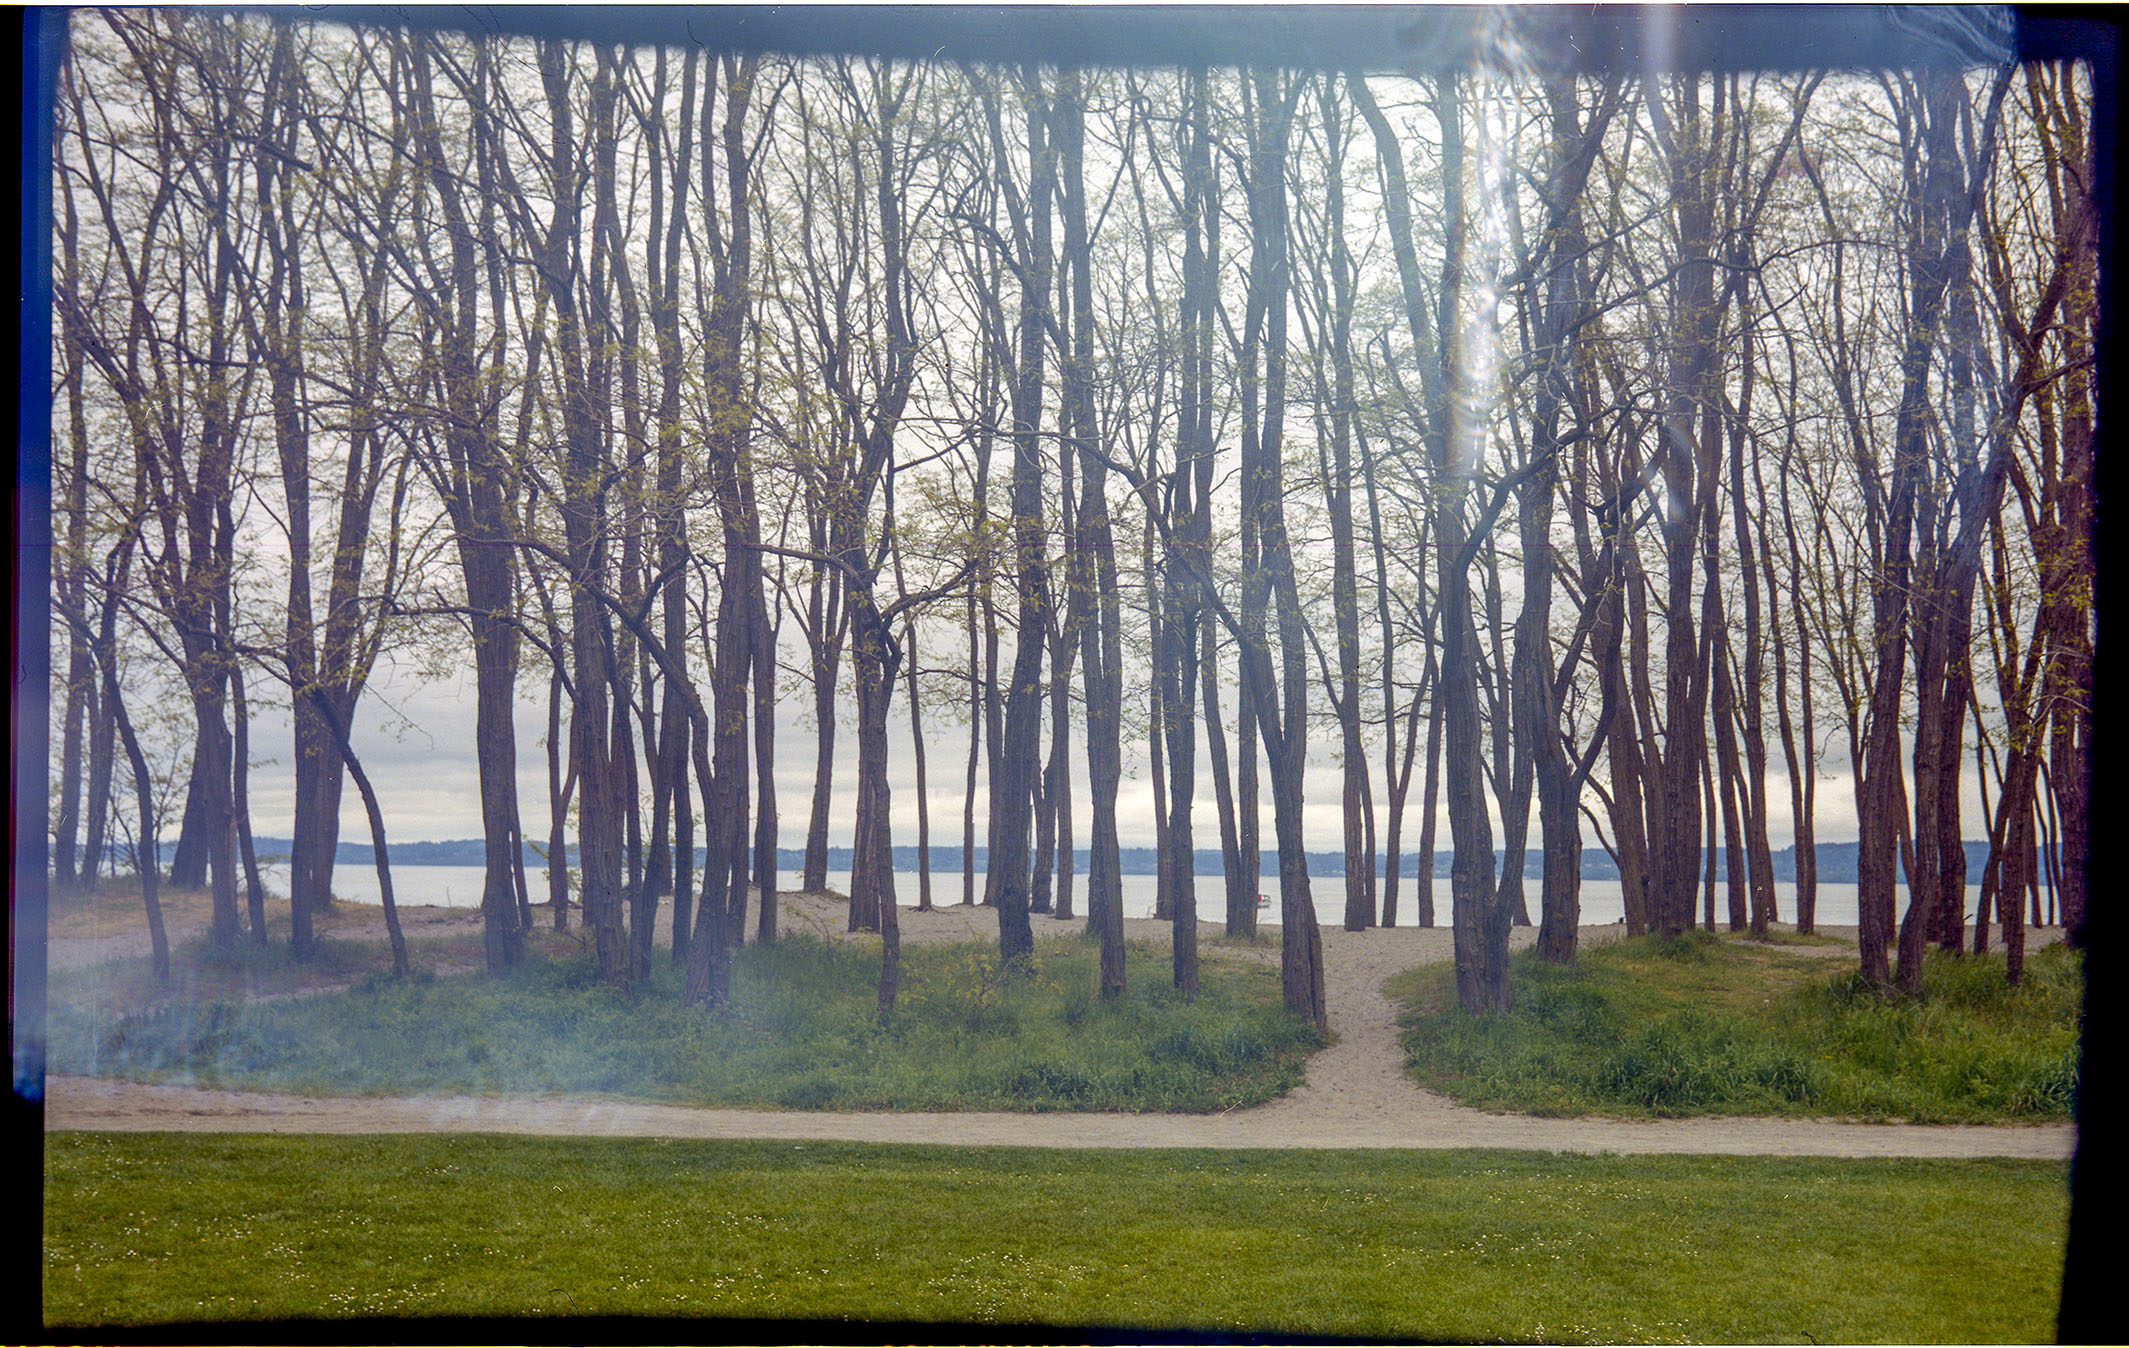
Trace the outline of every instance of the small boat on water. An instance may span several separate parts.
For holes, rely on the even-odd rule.
[[[1257,907],[1263,909],[1271,907],[1271,900],[1266,896],[1261,893],[1257,894]]]

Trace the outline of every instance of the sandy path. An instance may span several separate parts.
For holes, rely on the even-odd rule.
[[[2076,1140],[2071,1126],[1927,1126],[1763,1119],[1632,1121],[1499,1115],[1462,1107],[1407,1080],[1400,1070],[1394,1010],[1382,990],[1385,978],[1412,965],[1451,957],[1448,930],[1407,928],[1350,933],[1332,927],[1323,932],[1328,1012],[1339,1041],[1310,1060],[1306,1084],[1278,1102],[1221,1115],[961,1113],[832,1113],[700,1108],[585,1097],[310,1097],[53,1076],[47,1083],[47,1129],[317,1133],[442,1132],[860,1141],[1083,1147],[1333,1148],[1503,1148],[1572,1152],[1867,1156],[2068,1158]],[[995,917],[988,910],[949,907],[930,914],[902,913],[905,941],[962,940],[995,935]],[[815,900],[786,896],[785,928],[840,936],[841,910]],[[51,942],[54,968],[126,954],[124,933],[94,938],[94,955],[64,939]],[[1209,950],[1208,954],[1275,959],[1276,949]],[[1133,921],[1133,935],[1159,939],[1166,924]],[[1618,927],[1585,928],[1584,941],[1611,940]],[[1037,917],[1038,936],[1064,927]],[[1516,944],[1534,940],[1534,931],[1518,929]],[[2055,934],[2035,930],[2036,943]]]

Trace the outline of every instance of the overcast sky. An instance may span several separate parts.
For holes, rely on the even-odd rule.
[[[435,841],[481,837],[471,674],[425,683],[405,667],[381,668],[357,715],[357,749],[378,790],[392,841]],[[803,681],[787,677],[778,728],[777,773],[781,846],[802,847],[810,805],[816,742],[810,722],[811,694]],[[924,714],[932,842],[937,847],[960,843],[968,732],[939,703],[927,702]],[[285,708],[259,710],[252,731],[251,801],[254,833],[285,838],[291,827],[293,777]],[[534,841],[545,839],[549,823],[544,680],[526,681],[517,714],[520,796],[524,833]],[[1312,735],[1304,834],[1311,851],[1342,851],[1341,783],[1334,733],[1317,726]],[[1150,847],[1156,843],[1151,781],[1142,737],[1126,743],[1126,773],[1117,807],[1121,845]],[[915,765],[903,691],[898,688],[891,731],[894,842],[912,846],[918,841]],[[1840,772],[1823,772],[1817,795],[1816,836],[1822,843],[1856,840],[1853,783],[1842,763]],[[849,844],[855,803],[855,717],[846,704],[839,736],[830,830],[831,845]],[[1770,837],[1776,849],[1792,844],[1793,832],[1778,743],[1770,745]],[[1209,766],[1200,736],[1196,837],[1201,848],[1219,845]],[[1085,847],[1089,812],[1083,743],[1074,742],[1075,846]],[[343,799],[342,838],[367,839],[369,823],[351,782]],[[1974,774],[1968,770],[1962,816],[1968,838],[1986,837]],[[1407,854],[1417,839],[1420,784],[1417,767],[1403,832]],[[982,840],[987,799],[979,771],[976,803],[978,843]],[[1264,847],[1274,845],[1268,791],[1262,810]],[[1584,846],[1601,846],[1585,820]],[[1386,797],[1377,801],[1378,820],[1387,823]],[[1445,813],[1438,847],[1449,847]],[[1846,755],[1837,738],[1829,747],[1835,759]],[[1603,813],[1592,793],[1585,802]]]

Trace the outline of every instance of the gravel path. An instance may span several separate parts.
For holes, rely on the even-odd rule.
[[[2075,1146],[2071,1126],[1934,1126],[1771,1119],[1606,1120],[1533,1118],[1467,1109],[1414,1084],[1400,1072],[1394,1008],[1382,991],[1384,979],[1412,965],[1451,957],[1448,930],[1407,928],[1350,933],[1331,927],[1323,932],[1329,1016],[1339,1041],[1310,1060],[1306,1084],[1276,1102],[1220,1115],[1020,1113],[832,1113],[699,1108],[586,1097],[320,1097],[212,1090],[61,1076],[47,1081],[46,1126],[52,1130],[187,1131],[302,1133],[473,1132],[549,1135],[751,1138],[1114,1148],[1500,1148],[1568,1152],[2029,1158],[2068,1159]],[[995,917],[988,910],[955,907],[901,916],[905,942],[961,940],[995,934]],[[826,903],[786,895],[786,927],[840,935],[840,912]],[[52,941],[54,968],[112,958],[128,937],[117,934],[80,942]],[[1134,934],[1159,939],[1166,924],[1133,921]],[[1619,927],[1585,928],[1584,942],[1613,939]],[[1274,948],[1219,952],[1272,960]],[[2035,929],[2028,938],[2039,943],[2057,933]],[[1518,929],[1516,944],[1534,940],[1534,931]]]

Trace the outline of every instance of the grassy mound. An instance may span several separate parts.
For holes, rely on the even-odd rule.
[[[1457,1006],[1452,968],[1432,965],[1401,974],[1388,988],[1403,1007],[1408,1067],[1419,1080],[1469,1105],[1545,1115],[1685,1116],[1696,1115],[1841,1116],[1926,1122],[2056,1122],[2072,1118],[2076,1088],[2082,957],[2059,945],[2030,953],[2022,986],[2008,987],[2001,958],[1931,956],[1918,998],[1885,998],[1854,974],[1795,946],[1693,934],[1672,941],[1650,938],[1585,949],[1572,967],[1552,966],[1526,950],[1511,960],[1512,1011],[1494,1018],[1468,1016]]]
[[[736,952],[731,1005],[715,1013],[679,1005],[679,976],[662,957],[631,1005],[601,986],[591,957],[533,957],[507,977],[371,977],[347,992],[266,1000],[177,1000],[155,1011],[113,1018],[54,994],[51,1059],[55,1071],[323,1093],[598,1093],[695,1104],[813,1109],[981,1109],[1211,1112],[1263,1102],[1295,1086],[1320,1035],[1282,1007],[1276,970],[1257,963],[1206,961],[1201,996],[1187,1005],[1175,996],[1156,951],[1136,951],[1128,997],[1107,1004],[1097,997],[1096,949],[1074,940],[1041,947],[1032,977],[1001,978],[994,949],[973,945],[905,948],[899,1008],[887,1025],[875,1019],[877,947],[794,937]]]

